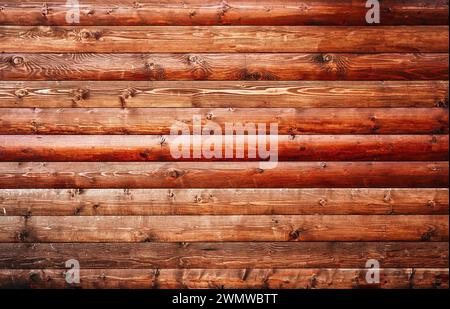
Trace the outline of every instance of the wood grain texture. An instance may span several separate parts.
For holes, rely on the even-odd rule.
[[[120,289],[147,289],[151,288],[174,289],[295,289],[325,288],[330,289],[357,289],[361,288],[410,289],[439,288],[448,289],[449,268],[416,268],[407,268],[403,269],[380,269],[380,284],[367,284],[365,278],[368,270],[362,269],[225,269],[103,269],[83,269],[80,273],[80,284],[70,285],[65,281],[65,270],[48,269],[22,270],[0,269],[0,288],[48,288],[59,289],[75,287],[89,289],[99,288]]]
[[[1,43],[0,48],[2,52],[139,52],[167,52],[184,53],[195,52],[199,53],[208,52],[343,52],[353,53],[368,52],[449,52],[449,30],[447,26],[381,27],[316,27],[312,26],[294,27],[241,26],[211,27],[106,27],[84,27],[80,26],[60,27],[22,27],[2,26],[0,30]]]
[[[295,0],[265,0],[261,1],[245,0],[186,0],[182,2],[171,0],[158,1],[146,0],[135,1],[131,0],[110,0],[104,3],[93,0],[85,0],[80,5],[80,25],[232,25],[367,25],[365,18],[367,10],[364,1],[338,0],[309,0],[300,2]],[[448,25],[448,3],[444,0],[382,0],[380,25]],[[4,0],[1,7],[0,25],[67,25],[66,17],[67,9],[65,0],[54,0],[43,3],[36,0],[32,1]]]
[[[396,215],[391,216],[381,215],[368,216],[364,215],[295,215],[247,216],[234,215],[230,216],[82,216],[32,216],[28,217],[0,216],[0,242],[107,242],[111,243],[126,242],[198,242],[257,241],[369,241],[448,241],[449,231],[448,215],[416,215],[412,216]]]
[[[157,162],[114,163],[102,162],[82,162],[18,163],[0,162],[0,189],[51,188],[196,188],[310,188],[349,187],[353,188],[370,187],[378,188],[393,187],[403,188],[416,187],[448,187],[449,166],[448,162],[279,162],[276,168],[263,170],[258,162],[182,162],[178,163],[172,162],[167,163]]]
[[[167,107],[208,107],[227,108],[296,107],[300,108],[317,107],[412,107],[448,107],[448,81],[292,81],[244,81],[240,82],[218,81],[132,81],[128,82],[120,81],[56,81],[0,81],[0,107],[39,107],[44,108],[55,107],[59,108],[68,107]]]
[[[0,288],[296,288],[448,288],[449,252],[449,124],[448,103],[449,37],[448,0],[382,0],[380,24],[366,23],[366,0],[110,0],[83,0],[80,4],[80,23],[70,24],[66,0],[5,0],[0,3]],[[178,159],[170,153],[176,140],[172,129],[185,129],[189,157]],[[77,259],[81,264],[81,284],[66,283],[66,260]],[[368,259],[377,259],[382,267],[380,284],[367,284]],[[277,123],[277,146],[267,136],[258,147],[255,123],[269,132],[269,125]],[[258,151],[269,148],[271,163]],[[215,139],[198,138],[215,130]],[[211,151],[223,143],[226,150]]]
[[[444,80],[448,80],[449,57],[448,53],[393,53],[371,54],[325,53],[255,53],[223,54],[212,53],[204,54],[103,53],[66,53],[60,54],[42,53],[38,54],[16,53],[2,53],[0,57],[0,80],[7,80]]]
[[[340,242],[277,242],[273,243],[239,242],[225,242],[221,243],[132,243],[106,244],[83,243],[53,243],[49,244],[39,243],[30,244],[0,243],[0,269],[66,269],[65,261],[72,259],[77,259],[84,269],[112,269],[193,268],[219,269],[248,268],[366,268],[366,262],[370,259],[376,259],[386,268],[418,267],[441,268],[448,267],[448,243],[440,242],[415,242],[411,243],[403,242],[360,242],[356,243]]]
[[[405,214],[414,215],[423,214],[436,215],[449,213],[449,190],[429,188],[411,189],[390,188],[386,189],[337,189],[315,189],[127,189],[4,189],[0,191],[0,215],[9,216],[76,216],[147,215],[262,215],[338,214],[382,215]]]
[[[193,157],[193,153],[200,153],[210,145],[211,138],[203,138],[201,143],[194,143],[195,137],[186,135],[185,139],[190,145],[189,149],[190,157],[175,159],[171,153],[171,148],[178,147],[179,143],[176,136],[125,136],[105,135],[93,136],[71,135],[0,135],[0,161],[30,161],[35,162],[44,161],[111,161],[116,162],[139,161],[199,161]],[[447,161],[449,153],[449,135],[313,135],[304,135],[292,136],[280,135],[275,137],[277,141],[278,161],[419,161]],[[206,158],[202,161],[264,161],[268,158],[259,154],[258,136],[235,136],[234,148],[243,150],[243,158],[227,158],[224,146],[219,157]],[[267,137],[260,141],[268,150],[275,145]],[[223,137],[219,136],[213,138],[218,145],[222,145]],[[229,145],[229,150],[234,147]]]
[[[256,124],[262,124],[262,130],[266,129],[268,135],[270,131],[270,123],[277,123],[279,135],[330,134],[449,134],[449,119],[448,109],[444,108],[318,108],[235,108],[177,108],[168,110],[164,108],[94,108],[90,109],[82,108],[33,108],[3,108],[0,117],[0,134],[101,134],[162,135],[171,134],[171,127],[175,134],[181,134],[183,129],[189,130],[189,134],[211,134],[210,130],[215,130],[215,134],[236,134],[236,130],[242,127],[242,135],[256,135],[250,129],[257,130]]]

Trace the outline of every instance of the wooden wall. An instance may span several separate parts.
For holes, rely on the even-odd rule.
[[[65,0],[37,1],[0,1],[0,233],[0,287],[63,288],[349,288],[375,287],[366,283],[366,260],[377,259],[382,267],[379,288],[448,288],[449,168],[448,76],[449,58],[448,0],[381,0],[381,24],[367,25],[365,1],[345,0],[186,0],[182,1],[80,0],[81,14],[79,25],[67,25]],[[274,169],[261,169],[255,159],[196,159],[172,160],[169,149],[171,124],[179,120],[191,126],[193,114],[217,122],[277,122],[279,126],[279,165]],[[64,281],[65,260],[77,259],[81,266],[81,284],[70,285]]]

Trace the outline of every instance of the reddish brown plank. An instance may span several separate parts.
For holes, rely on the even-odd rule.
[[[95,162],[69,162],[17,163],[1,162],[0,167],[0,189],[31,188],[187,188],[285,188],[372,187],[378,188],[393,187],[405,188],[414,187],[448,187],[449,166],[447,162],[279,162],[275,168],[262,169],[262,165],[257,162],[170,162],[166,163],[158,162],[115,163]]]
[[[448,243],[442,242],[420,242],[416,243],[400,242],[360,242],[356,243],[340,242],[282,242],[266,243],[244,242],[239,243],[223,242],[219,243],[114,243],[54,243],[48,244],[38,243],[30,244],[0,243],[0,269],[65,269],[65,260],[76,259],[84,268],[95,269],[124,268],[129,269],[175,268],[274,268],[366,268],[366,262],[370,259],[376,259],[384,267],[394,268],[409,267],[428,267],[443,268],[448,267]]]
[[[261,131],[265,128],[269,134],[270,124],[277,124],[279,135],[328,134],[445,134],[449,131],[448,109],[442,108],[311,108],[304,109],[298,108],[230,108],[178,108],[174,109],[158,108],[129,108],[125,109],[111,108],[98,108],[94,109],[78,108],[47,108],[43,109],[19,108],[3,108],[0,117],[0,134],[113,134],[152,135],[171,134],[171,127],[174,134],[182,134],[175,129],[185,129],[190,134],[199,135],[204,129],[207,134],[211,134],[209,129],[215,129],[214,134],[232,134],[253,135],[257,134],[257,124],[262,124]],[[242,127],[242,132],[236,131]]]
[[[366,1],[337,0],[310,0],[299,2],[295,0],[265,0],[261,1],[245,0],[185,0],[181,2],[173,0],[154,1],[150,0],[142,0],[138,2],[131,0],[110,0],[104,3],[93,0],[80,1],[80,25],[235,25],[367,25],[366,18],[367,9],[365,5]],[[383,0],[381,5],[380,20],[380,25],[448,25],[448,3],[444,0]],[[50,2],[5,0],[1,4],[0,24],[21,25],[66,25],[67,6],[65,0],[54,0]]]
[[[448,241],[449,229],[448,215],[416,215],[412,216],[396,215],[391,216],[381,215],[298,215],[246,216],[235,215],[231,216],[77,216],[34,216],[20,217],[0,216],[0,242],[112,242],[222,242],[231,241],[235,242],[256,241],[383,241]]]
[[[449,57],[448,53],[393,53],[371,54],[327,53],[249,53],[227,54],[176,54],[128,53],[74,53],[52,54],[2,53],[0,57],[0,79],[5,80],[444,80],[448,80]]]
[[[2,41],[1,51],[6,52],[172,52],[176,53],[203,52],[346,52],[350,53],[371,52],[449,52],[449,30],[447,26],[419,26],[409,27],[405,26],[377,27],[318,27],[312,26],[294,27],[240,26],[212,27],[110,27],[106,26],[86,27],[81,26],[59,27],[24,27],[2,26],[0,30],[0,37]]]
[[[74,215],[83,216],[144,215],[261,215],[282,214],[286,215],[309,214],[359,214],[363,215],[386,214],[449,214],[449,190],[432,188],[408,189],[393,188],[389,189],[320,189],[313,189],[130,189],[126,190],[120,189],[6,189],[0,190],[0,214],[12,216],[67,216]]]
[[[175,159],[170,150],[179,145],[175,136],[122,136],[106,135],[92,136],[70,135],[63,136],[57,135],[0,135],[0,161],[112,161],[116,162],[129,161],[197,161],[191,154],[200,152],[208,146],[210,140],[203,139],[200,143],[194,143],[194,137],[185,137],[190,144],[190,157]],[[310,136],[304,135],[292,136],[280,135],[276,137],[279,161],[418,161],[448,161],[449,135],[318,135]],[[221,157],[203,158],[204,161],[254,161],[267,160],[255,150],[260,147],[257,136],[236,136],[235,147],[244,151],[244,159],[225,157],[226,152],[223,148]],[[272,141],[265,139],[261,143],[268,149],[274,146]],[[223,136],[215,138],[218,143],[222,142]],[[249,155],[253,148],[255,155]]]
[[[448,81],[284,81],[246,81],[240,82],[218,81],[128,81],[57,81],[0,81],[0,107],[39,107],[43,108],[56,107],[164,107],[218,107],[227,108],[296,107],[301,108],[318,107],[448,107]]]

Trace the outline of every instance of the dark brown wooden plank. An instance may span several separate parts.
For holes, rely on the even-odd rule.
[[[0,161],[78,161],[112,161],[116,162],[133,161],[199,161],[191,155],[209,147],[210,139],[204,139],[199,143],[193,143],[194,137],[185,137],[190,144],[189,151],[191,157],[175,159],[170,150],[180,144],[175,136],[125,136],[105,135],[93,136],[71,135],[0,135]],[[447,161],[449,152],[449,135],[313,135],[302,135],[294,136],[279,135],[274,138],[277,142],[278,161],[436,161]],[[243,151],[245,158],[227,158],[223,148],[220,157],[209,158],[204,155],[203,161],[263,161],[268,158],[260,155],[255,149],[259,148],[258,136],[236,136],[235,147]],[[268,149],[273,146],[274,142],[265,137],[260,143]],[[223,137],[219,136],[215,138],[217,143],[222,143]],[[250,153],[255,150],[254,156]]]
[[[262,129],[266,129],[269,134],[270,124],[278,124],[278,135],[328,134],[444,134],[449,132],[448,109],[442,108],[312,108],[305,109],[297,108],[239,108],[235,109],[217,108],[178,108],[174,109],[158,108],[97,108],[93,109],[79,108],[47,108],[43,109],[19,108],[3,108],[0,117],[0,134],[121,134],[152,135],[171,134],[171,127],[176,135],[182,132],[175,129],[187,129],[190,134],[199,135],[204,129],[210,135],[210,128],[215,130],[214,134],[231,134],[253,135],[257,134],[257,124],[262,124]],[[242,133],[235,130],[243,128]],[[221,132],[216,128],[220,127]],[[194,127],[199,130],[194,131]]]
[[[369,187],[381,188],[390,187],[408,188],[413,187],[448,187],[449,166],[448,162],[281,162],[263,170],[264,166],[257,162],[170,162],[166,163],[158,162],[115,163],[95,162],[68,162],[18,163],[0,162],[0,189],[33,188],[190,188],[309,188],[350,187],[354,188]]]
[[[17,216],[71,216],[152,215],[261,215],[282,214],[287,215],[310,214],[358,214],[362,215],[387,214],[408,214],[412,215],[423,214],[449,214],[449,190],[432,188],[408,189],[393,188],[389,189],[320,189],[313,189],[150,189],[38,189],[4,189],[0,191],[0,215]]]
[[[448,81],[292,81],[245,81],[241,82],[213,81],[135,81],[131,82],[115,81],[60,81],[56,82],[46,81],[0,81],[0,107],[109,107],[217,107],[228,108],[245,107],[249,108],[272,107],[296,107],[300,108],[319,107],[448,107]]]
[[[108,53],[74,53],[52,54],[2,53],[0,57],[0,79],[5,80],[424,80],[448,80],[449,57],[448,53],[392,53],[372,54],[324,53],[250,53],[228,54],[192,54]]]
[[[408,289],[418,288],[437,288],[448,289],[448,268],[420,268],[415,269],[407,268],[403,269],[380,269],[380,284],[368,284],[366,280],[367,270],[363,269],[152,269],[83,269],[80,273],[80,283],[71,285],[66,282],[66,274],[64,270],[49,269],[43,270],[22,270],[0,269],[0,288],[61,288],[79,287],[87,289],[100,288],[121,289],[142,288],[185,289],[189,288],[228,289],[297,289],[320,288],[334,289],[367,288],[383,288],[387,289],[398,288]]]
[[[176,53],[203,52],[346,52],[350,53],[371,52],[449,52],[449,30],[447,26],[416,26],[412,27],[404,26],[376,27],[317,27],[313,26],[295,27],[239,26],[213,27],[110,27],[106,26],[88,27],[79,26],[61,27],[24,27],[2,26],[0,30],[0,37],[2,41],[1,51],[6,52],[172,52]]]
[[[391,216],[381,215],[297,215],[247,216],[234,215],[230,216],[86,216],[34,216],[20,217],[0,216],[0,242],[167,242],[182,242],[267,241],[428,241],[448,241],[449,229],[448,215],[416,215],[412,216],[396,215]]]
[[[150,0],[110,0],[104,3],[94,0],[80,1],[80,25],[367,25],[365,17],[368,10],[365,6],[366,1],[337,0],[309,0],[300,2],[295,0],[265,0],[261,1],[247,0],[185,0],[181,2],[173,0],[154,1]],[[381,25],[448,25],[448,3],[444,0],[383,0],[381,5],[380,20]],[[65,0],[55,0],[45,2],[33,1],[3,0],[1,6],[0,24],[7,25],[66,25],[67,6]]]
[[[94,269],[124,268],[129,269],[174,268],[290,268],[366,268],[366,262],[370,259],[376,259],[385,268],[418,267],[428,267],[443,268],[448,267],[448,243],[440,242],[427,242],[413,243],[399,242],[389,243],[379,242],[375,243],[319,242],[314,243],[304,242],[293,242],[259,243],[252,242],[232,243],[223,242],[219,243],[140,243],[128,244],[60,243],[46,244],[40,243],[30,244],[4,243],[0,244],[0,269],[38,269],[55,268],[62,269],[66,268],[65,261],[72,259],[77,259],[83,268]]]

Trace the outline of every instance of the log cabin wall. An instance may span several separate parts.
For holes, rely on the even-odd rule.
[[[448,82],[449,51],[448,0],[382,0],[380,24],[367,24],[365,1],[335,0],[251,0],[117,1],[79,0],[80,23],[68,24],[66,1],[0,1],[0,253],[0,287],[43,288],[357,288],[448,288],[449,169]],[[273,169],[261,169],[257,158],[173,159],[169,148],[171,124],[179,120],[192,129],[194,115],[201,115],[204,123],[279,123],[279,164]],[[80,261],[81,283],[68,284],[65,279],[67,259]],[[366,282],[367,260],[379,260],[381,280],[377,283]]]

